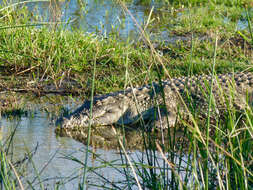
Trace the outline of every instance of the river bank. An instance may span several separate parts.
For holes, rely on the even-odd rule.
[[[140,86],[172,77],[188,76],[213,73],[217,74],[242,71],[253,72],[252,2],[216,1],[185,1],[162,2],[163,6],[149,2],[126,2],[126,8],[122,2],[99,1],[92,7],[93,2],[78,4],[80,16],[86,5],[89,11],[96,10],[100,17],[93,17],[96,21],[103,18],[104,12],[100,12],[111,4],[114,11],[116,4],[123,10],[116,18],[121,21],[121,26],[103,23],[101,29],[98,23],[93,23],[99,32],[86,32],[81,27],[85,22],[77,16],[78,22],[72,22],[72,18],[61,13],[68,13],[67,9],[62,9],[63,2],[47,2],[43,4],[52,11],[47,17],[32,14],[32,8],[23,3],[19,6],[2,7],[0,24],[0,87],[1,139],[0,154],[1,160],[0,187],[6,189],[69,189],[68,183],[74,179],[72,189],[98,188],[131,189],[251,189],[253,182],[253,159],[252,128],[253,114],[250,106],[241,110],[227,102],[224,117],[213,120],[208,116],[200,120],[189,107],[194,119],[181,121],[180,128],[170,128],[164,133],[146,133],[120,128],[115,132],[112,126],[102,128],[88,128],[72,137],[84,144],[55,135],[55,119],[74,110],[84,101],[96,95],[123,90],[130,86]],[[137,26],[135,18],[131,23],[131,28],[137,33],[133,35],[125,35],[127,30],[126,24],[131,16],[127,17],[129,8],[137,16],[144,31]],[[65,169],[70,166],[60,178],[55,178],[54,167],[58,170]],[[39,149],[38,158],[47,157],[43,164],[36,162],[36,149]],[[48,183],[47,174],[53,173],[52,182]],[[109,176],[100,173],[100,169],[114,174]],[[108,20],[116,20],[108,11]],[[37,140],[43,146],[42,151],[37,146]],[[54,21],[69,21],[68,25]],[[209,101],[210,109],[217,105]],[[51,167],[50,163],[52,158],[57,159]],[[120,29],[124,30],[124,37],[121,36]],[[68,178],[64,175],[73,172]],[[50,169],[44,169],[49,163]],[[128,148],[126,142],[132,143]],[[52,157],[45,156],[51,153]],[[76,150],[75,154],[70,150]],[[106,155],[110,158],[105,160]]]

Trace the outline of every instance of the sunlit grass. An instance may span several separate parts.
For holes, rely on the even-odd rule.
[[[46,79],[57,86],[65,78],[70,78],[78,82],[87,96],[114,91],[133,85],[149,83],[154,79],[161,80],[169,76],[178,76],[192,74],[211,73],[214,78],[216,73],[222,73],[231,71],[252,70],[252,18],[247,9],[236,1],[204,1],[178,2],[173,3],[179,7],[188,5],[187,10],[178,15],[177,19],[171,21],[173,34],[187,36],[188,40],[155,48],[149,40],[148,35],[145,30],[141,31],[145,42],[138,42],[131,44],[118,40],[116,37],[108,38],[93,34],[88,34],[81,31],[67,31],[60,28],[35,27],[39,24],[29,25],[29,20],[32,16],[25,7],[17,12],[12,11],[7,14],[5,8],[2,13],[0,32],[0,64],[2,68],[1,75],[25,76],[35,81]],[[127,189],[136,188],[167,189],[250,189],[253,185],[253,144],[252,110],[250,106],[242,110],[237,110],[232,105],[228,105],[223,118],[219,118],[215,123],[211,123],[209,116],[205,122],[198,120],[189,109],[190,121],[182,121],[181,125],[183,133],[182,142],[178,142],[174,132],[178,128],[171,128],[168,132],[169,146],[157,143],[150,134],[143,135],[144,151],[140,153],[138,160],[133,160],[125,149],[124,140],[119,138],[121,158],[117,164],[113,162],[106,162],[96,155],[97,159],[101,161],[101,167],[111,167],[124,177],[124,181],[118,182],[105,178],[97,172],[97,168],[88,168],[87,159],[91,153],[88,146],[83,159],[66,156],[66,158],[79,163],[83,168],[83,180],[79,185],[83,190],[87,186],[97,184],[88,184],[87,175],[90,171],[102,179],[105,185],[96,187],[119,189],[123,187]],[[18,174],[8,158],[5,146],[1,146],[1,163],[0,184],[6,189],[23,188]],[[242,11],[246,11],[249,28],[238,33],[237,28],[238,19],[244,18]],[[45,189],[35,165],[31,160],[34,169],[41,189]],[[213,106],[212,100],[212,93],[208,93],[209,101],[209,112]]]

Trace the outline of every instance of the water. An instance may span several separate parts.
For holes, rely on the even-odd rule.
[[[54,122],[48,113],[39,109],[35,109],[33,115],[23,116],[19,119],[10,120],[6,118],[1,118],[0,122],[1,130],[1,134],[3,141],[7,138],[16,126],[17,128],[13,141],[13,160],[22,159],[27,151],[32,151],[38,144],[38,149],[33,158],[35,165],[39,172],[42,170],[41,177],[44,181],[45,187],[48,183],[49,189],[55,184],[60,182],[66,184],[59,189],[77,189],[77,185],[81,178],[80,164],[66,159],[65,160],[64,155],[69,155],[74,156],[83,161],[85,156],[84,150],[86,146],[70,138],[56,136]],[[47,2],[27,3],[29,10],[42,16],[42,21],[51,22],[57,21],[66,22],[70,22],[67,26],[68,30],[76,28],[81,29],[87,32],[94,32],[106,36],[112,32],[119,32],[120,37],[125,38],[133,36],[134,39],[139,36],[138,30],[136,25],[132,18],[122,10],[121,6],[114,1],[108,0],[99,0],[93,1],[89,0],[83,1],[70,0],[68,1],[60,1],[54,4]],[[133,15],[138,23],[143,26],[147,21],[151,8],[154,7],[153,13],[151,19],[157,17],[161,18],[161,23],[165,22],[167,16],[170,15],[169,11],[163,11],[159,8],[164,8],[162,4],[156,3],[153,1],[146,5],[136,1],[132,3],[127,3],[129,10]],[[156,33],[159,35],[154,35],[153,39],[166,41],[173,43],[178,40],[189,40],[188,38],[171,36],[169,34],[169,26],[165,24],[157,24],[153,23],[145,30],[151,33]],[[112,180],[121,180],[125,178],[114,169],[109,167],[104,167],[96,170],[102,175]],[[96,149],[94,151],[107,161],[119,160],[120,156],[117,150],[112,150]],[[91,183],[97,184],[101,184],[101,178],[93,174],[89,174],[88,178]],[[89,155],[89,166],[96,167],[100,166],[101,162]],[[30,166],[30,174],[27,179],[33,181],[36,176],[35,170]],[[137,156],[143,154],[138,151],[133,151],[132,158],[138,161]],[[238,25],[239,29],[247,27],[243,21],[239,21]],[[68,182],[71,176],[77,178]],[[37,178],[34,183],[39,183]],[[181,16],[175,13],[175,17]],[[225,18],[224,23],[229,22]],[[66,105],[70,104],[73,102],[68,102]],[[49,104],[45,103],[46,108]],[[71,106],[75,107],[76,103]]]
[[[53,114],[56,110],[50,109],[51,105],[58,105],[51,102],[45,102],[42,104],[35,103],[29,108],[30,110],[27,115],[10,119],[2,117],[0,121],[2,143],[6,142],[6,140],[16,128],[16,131],[12,142],[11,151],[14,154],[9,156],[13,163],[24,158],[27,152],[32,152],[38,147],[32,159],[36,168],[36,171],[30,162],[27,173],[27,176],[22,180],[25,185],[27,180],[33,183],[34,186],[39,189],[39,182],[36,173],[39,173],[41,181],[43,181],[44,186],[52,189],[55,184],[63,184],[60,189],[78,189],[78,184],[81,180],[83,171],[80,164],[66,158],[66,156],[72,156],[84,162],[86,146],[70,138],[64,137],[56,137],[55,130],[54,120],[52,120],[52,114],[48,112],[43,111],[47,106]],[[114,169],[107,166],[102,166],[102,168],[94,169],[104,164],[98,160],[102,159],[109,162],[115,160],[121,160],[117,150],[113,150],[95,149],[91,147],[89,148],[100,156],[95,159],[94,154],[89,154],[88,161],[88,166],[92,168],[101,175],[111,180],[121,180],[125,178]],[[88,172],[88,180],[90,184],[103,185],[103,180],[92,172]],[[75,101],[75,103],[68,101],[62,103],[68,108],[77,106]],[[98,189],[96,188],[88,187],[91,189]],[[28,189],[27,185],[25,189]]]
[[[72,160],[66,159],[67,156],[74,157],[84,162],[85,156],[86,145],[78,142],[70,138],[56,136],[55,129],[55,123],[58,107],[63,106],[71,110],[76,108],[82,101],[78,99],[49,96],[48,97],[38,98],[32,103],[27,102],[28,113],[20,117],[16,117],[12,118],[2,117],[0,121],[1,130],[0,134],[2,143],[6,142],[6,140],[16,128],[10,152],[13,152],[13,155],[8,155],[14,164],[17,160],[22,160],[28,152],[33,152],[37,148],[32,160],[36,169],[32,166],[31,161],[28,168],[26,177],[22,178],[22,182],[27,185],[27,180],[35,186],[35,189],[39,189],[39,179],[36,177],[39,172],[40,179],[43,183],[45,188],[52,189],[57,184],[61,184],[60,189],[78,189],[78,184],[82,179],[83,170],[80,164]],[[121,173],[123,169],[119,167],[116,169],[104,162],[112,162],[112,165],[121,164],[121,157],[118,150],[89,147],[89,148],[94,154],[90,153],[88,156],[88,164],[89,170],[87,178],[90,184],[103,185],[104,183],[102,176],[110,181],[114,182],[121,181],[120,186],[124,185],[125,176]],[[137,163],[141,163],[140,159],[144,158],[144,163],[148,163],[142,151],[133,150],[128,152],[131,159]],[[162,166],[163,162],[160,156],[157,166],[160,164]],[[99,188],[90,185],[88,189],[97,189]],[[26,185],[25,189],[30,189]]]
[[[163,2],[154,0],[148,2],[136,0],[125,2],[125,4],[132,16],[127,12],[122,7],[116,0],[60,0],[46,1],[42,0],[42,1],[33,2],[25,4],[32,13],[38,17],[36,21],[43,22],[52,22],[67,23],[63,25],[69,30],[80,29],[84,31],[84,32],[93,33],[106,37],[110,37],[110,34],[115,34],[120,39],[124,40],[129,39],[133,41],[139,40],[141,36],[138,28],[136,22],[141,26],[150,37],[153,42],[162,42],[166,44],[170,43],[174,44],[178,41],[187,41],[191,37],[176,36],[170,32],[173,31],[174,25],[178,23],[172,22],[178,19],[180,24],[180,18],[184,15],[189,15],[187,8],[172,11],[171,7],[167,4]],[[241,13],[244,19],[237,20],[237,30],[243,30],[248,28],[245,13]],[[224,20],[224,24],[231,22],[229,18],[225,17]],[[200,40],[204,37],[203,36],[199,36]],[[132,15],[136,19],[133,21]]]
[[[115,0],[57,0],[49,1],[43,0],[39,1],[22,4],[21,6],[27,6],[29,11],[36,15],[35,21],[41,22],[54,23],[58,22],[63,24],[68,30],[80,29],[84,31],[84,32],[93,33],[106,37],[110,37],[110,34],[115,34],[120,39],[124,40],[129,39],[133,42],[140,39],[141,35],[137,26],[136,22],[141,26],[150,37],[153,42],[173,43],[173,44],[178,41],[187,41],[189,37],[176,36],[170,32],[173,31],[174,25],[179,23],[172,22],[175,20],[180,20],[181,16],[190,14],[187,8],[177,10],[174,7],[172,12],[172,7],[163,2],[154,0],[148,2],[136,0],[125,2],[127,8],[135,19],[134,21],[130,14],[123,9],[121,5]],[[239,19],[237,22],[237,30],[242,30],[247,29],[247,20],[244,11],[241,16],[245,19]],[[231,22],[229,18],[225,17],[224,20],[224,24]],[[202,39],[203,35],[198,38]],[[16,2],[11,0],[11,3]]]
[[[66,138],[57,138],[54,132],[54,128],[45,113],[37,112],[31,117],[21,117],[20,119],[8,120],[3,118],[1,119],[2,133],[3,139],[9,136],[16,126],[17,128],[15,135],[13,139],[13,145],[14,160],[18,160],[23,158],[26,152],[34,149],[38,145],[38,149],[33,158],[33,160],[39,172],[56,152],[55,157],[49,164],[46,168],[43,173],[43,177],[50,178],[58,180],[58,176],[64,176],[66,177],[75,170],[76,165],[74,163],[64,159],[61,159],[62,155],[60,154],[74,154],[79,149],[83,147],[82,144],[70,139]],[[30,180],[33,180],[35,171],[30,177]],[[52,183],[56,182],[53,179]]]
[[[69,23],[67,26],[70,29],[78,28],[83,30],[87,32],[94,32],[106,36],[112,32],[120,33],[121,38],[126,38],[132,35],[136,37],[138,34],[138,30],[135,21],[132,20],[131,16],[122,9],[121,5],[118,4],[117,1],[111,0],[95,0],[97,1],[89,0],[80,1],[76,0],[71,0],[67,1],[62,1],[42,2],[28,3],[27,5],[30,11],[40,15],[43,22],[53,22],[57,21]],[[163,18],[164,11],[161,11],[158,9],[164,6],[160,3],[156,3],[153,1],[147,4],[141,4],[141,2],[135,1],[131,3],[127,3],[127,7],[138,23],[143,26],[146,22],[150,13],[151,8],[154,7],[154,10],[151,18]]]
[[[82,150],[86,147],[82,144],[69,138],[63,137],[56,137],[55,131],[55,126],[53,125],[45,112],[38,111],[31,117],[22,117],[19,119],[9,120],[5,118],[1,118],[2,134],[3,141],[11,134],[15,127],[17,128],[13,141],[13,147],[12,152],[14,153],[13,160],[18,160],[23,158],[25,153],[35,149],[38,144],[37,150],[33,157],[33,162],[35,163],[36,169],[40,172],[41,170],[41,179],[45,180],[44,184],[50,186],[58,182],[66,183],[69,179],[69,177],[74,177],[81,173],[80,168],[81,166],[73,161],[63,158],[64,156],[69,155],[74,156],[81,160],[84,160],[84,154]],[[97,149],[96,153],[101,155],[101,158],[109,161],[112,160],[119,159],[119,156],[115,150],[109,150]],[[77,189],[77,182],[81,180],[78,178],[64,185],[65,189]],[[36,176],[35,170],[31,167],[29,167],[31,173],[27,179],[33,181]],[[89,166],[99,166],[99,162],[91,157],[89,159]],[[104,168],[104,170],[100,171],[101,174],[108,177],[108,169]],[[114,170],[110,170],[110,179]],[[35,184],[39,181],[38,180],[35,180]]]

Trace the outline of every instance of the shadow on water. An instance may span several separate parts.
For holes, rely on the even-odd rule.
[[[93,148],[116,149],[120,149],[119,140],[124,143],[124,147],[129,150],[139,150],[143,151],[146,148],[152,149],[156,147],[155,141],[161,144],[166,145],[165,149],[168,149],[170,138],[175,136],[175,141],[177,141],[179,146],[185,140],[183,136],[184,131],[179,129],[176,130],[170,129],[170,135],[168,135],[168,129],[164,130],[163,133],[159,130],[156,130],[147,132],[143,132],[143,130],[139,125],[128,127],[130,126],[101,126],[97,127],[91,126],[91,133],[90,144]],[[63,137],[70,137],[84,144],[87,144],[88,138],[88,128],[81,129],[75,128],[71,130],[69,129],[63,129],[57,126],[56,133]]]

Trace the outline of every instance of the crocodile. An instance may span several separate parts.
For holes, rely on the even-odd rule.
[[[227,109],[227,106],[232,104],[238,107],[238,109],[243,109],[249,102],[252,98],[253,86],[253,73],[247,72],[238,72],[236,73],[229,73],[212,76],[213,75],[200,75],[189,77],[174,78],[153,83],[137,88],[127,88],[125,90],[98,96],[94,96],[91,113],[91,101],[87,100],[78,108],[75,111],[68,115],[59,119],[57,123],[61,125],[61,128],[68,129],[72,129],[75,127],[101,126],[105,126],[114,124],[125,125],[133,125],[139,122],[143,122],[161,128],[173,127],[178,119],[178,115],[189,116],[188,106],[192,106],[195,110],[199,110],[200,114],[206,115],[208,109],[209,95],[212,94],[213,109],[211,111],[212,113],[220,115]]]

